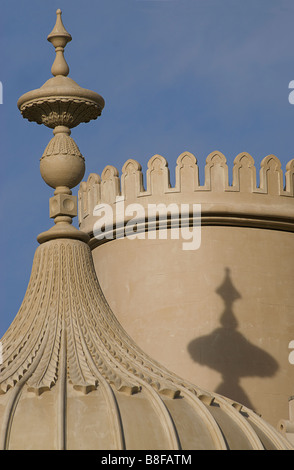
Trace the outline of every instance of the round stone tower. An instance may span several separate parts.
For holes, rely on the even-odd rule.
[[[200,185],[198,164],[194,155],[186,151],[178,157],[175,172],[175,186],[171,187],[167,160],[158,154],[149,159],[144,188],[141,165],[131,158],[125,163],[120,176],[116,168],[108,165],[100,175],[90,174],[87,181],[81,184],[79,192],[79,212],[80,228],[89,234],[96,271],[104,293],[118,319],[140,346],[168,368],[190,380],[248,405],[276,426],[280,419],[288,416],[288,399],[293,393],[293,366],[289,360],[289,346],[294,336],[294,159],[289,162],[284,176],[279,159],[273,155],[266,156],[261,162],[258,181],[253,157],[244,152],[236,156],[230,177],[225,155],[216,151],[207,156],[204,172],[204,184]]]

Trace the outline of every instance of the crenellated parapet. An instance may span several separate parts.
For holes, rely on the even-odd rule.
[[[93,226],[98,217],[92,214],[97,205],[106,204],[111,206],[115,210],[117,202],[123,200],[125,205],[138,204],[144,208],[147,217],[147,209],[149,204],[171,204],[186,205],[201,204],[201,224],[232,225],[294,231],[294,158],[287,163],[285,175],[282,169],[280,160],[275,155],[268,155],[261,162],[259,172],[259,184],[257,180],[257,170],[252,156],[245,152],[238,154],[234,160],[231,178],[229,178],[229,170],[226,158],[220,151],[214,151],[207,156],[204,171],[204,184],[200,185],[199,168],[196,157],[189,152],[183,152],[177,159],[175,171],[175,185],[171,186],[170,175],[167,161],[162,155],[155,155],[148,161],[145,184],[141,165],[135,159],[130,159],[123,165],[121,175],[115,167],[110,165],[106,166],[101,175],[90,173],[87,181],[81,183],[79,191],[79,227],[93,237]],[[126,223],[129,216],[125,216]]]

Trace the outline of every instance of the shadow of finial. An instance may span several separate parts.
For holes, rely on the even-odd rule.
[[[221,285],[217,288],[216,293],[220,295],[223,300],[225,305],[225,309],[220,319],[220,322],[223,327],[228,327],[232,329],[236,329],[238,327],[238,323],[234,315],[233,310],[233,303],[237,300],[241,298],[241,296],[234,286],[231,279],[230,270],[227,266],[225,269],[225,276],[224,280]]]

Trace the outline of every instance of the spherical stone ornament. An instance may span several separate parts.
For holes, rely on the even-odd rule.
[[[54,131],[55,136],[51,139],[46,148],[40,161],[40,169],[41,175],[45,182],[51,187],[56,189],[57,187],[62,186],[72,188],[79,184],[83,177],[85,172],[85,162],[84,158],[80,152],[78,147],[75,142],[70,136],[70,130],[67,128],[59,125]]]

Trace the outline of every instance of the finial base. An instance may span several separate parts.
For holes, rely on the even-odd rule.
[[[88,244],[90,238],[88,234],[79,230],[75,227],[66,222],[60,222],[52,227],[47,231],[40,233],[37,237],[37,241],[41,244],[50,240],[59,239],[63,238],[66,239],[73,239],[82,241]]]

